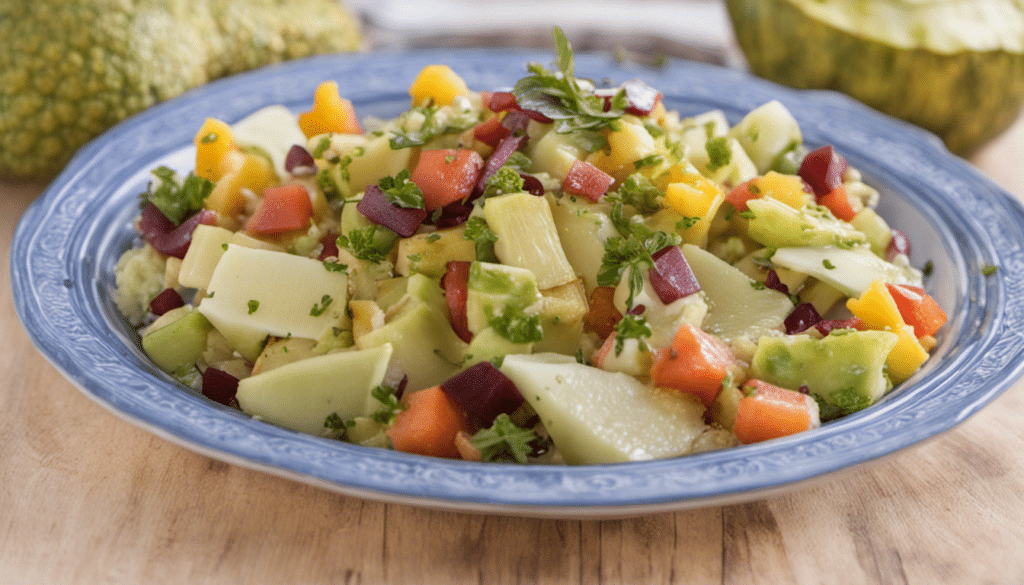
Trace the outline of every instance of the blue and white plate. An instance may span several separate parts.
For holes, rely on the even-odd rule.
[[[739,502],[773,495],[907,448],[954,427],[999,395],[1021,375],[1024,351],[1024,207],[963,161],[949,154],[932,135],[878,114],[838,94],[788,90],[735,71],[681,61],[655,71],[617,63],[607,56],[578,55],[578,75],[619,82],[639,76],[664,93],[665,105],[688,115],[721,108],[732,123],[766,100],[779,99],[799,120],[809,147],[832,144],[882,193],[881,214],[911,237],[913,264],[935,266],[926,287],[950,315],[933,356],[923,369],[873,407],[810,432],[774,441],[671,460],[584,467],[515,466],[434,459],[317,438],[259,422],[180,387],[145,358],[134,331],[121,320],[112,301],[115,260],[134,238],[131,224],[152,168],[161,165],[190,171],[194,155],[192,137],[208,115],[233,123],[265,105],[283,104],[298,112],[309,107],[316,85],[333,78],[361,115],[394,116],[408,106],[407,88],[424,64],[447,63],[475,90],[507,88],[526,73],[527,61],[553,62],[550,53],[478,51],[328,56],[279,65],[215,82],[151,109],[119,125],[84,148],[23,217],[15,234],[11,255],[13,294],[20,319],[39,350],[91,399],[134,424],[207,456],[359,497],[447,509],[544,517],[610,517]],[[983,275],[984,266],[999,267],[993,275]]]

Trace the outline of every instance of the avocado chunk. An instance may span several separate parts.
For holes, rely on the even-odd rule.
[[[823,420],[832,419],[858,411],[873,404],[887,392],[892,386],[885,369],[887,356],[897,343],[897,334],[886,331],[857,331],[839,330],[819,340],[807,334],[780,337],[762,338],[753,357],[750,370],[751,376],[794,391],[804,387],[818,400]]]
[[[290,429],[315,435],[329,435],[329,430],[325,425],[328,416],[335,414],[344,421],[371,414],[378,403],[372,395],[372,390],[382,383],[393,351],[389,343],[377,347],[360,351],[349,351],[327,354],[289,363],[240,380],[236,397],[243,412]]]
[[[314,54],[357,50],[361,41],[358,19],[337,0],[195,0],[188,2],[165,0],[47,0],[31,2],[0,2],[0,38],[6,41],[0,56],[0,122],[0,176],[42,177],[57,173],[79,147],[118,122],[142,110],[212,80],[273,63]]]
[[[207,335],[212,328],[211,324],[199,311],[189,310],[182,316],[168,324],[146,333],[142,338],[142,347],[151,360],[165,372],[172,373],[182,366],[194,363],[202,357],[207,345]]]
[[[561,454],[569,464],[596,464],[635,461],[678,456],[690,453],[695,441],[706,429],[703,419],[704,408],[695,398],[679,393],[653,388],[626,374],[609,372],[578,363],[574,358],[557,354],[544,353],[531,355],[508,355],[500,368],[515,384],[526,401],[534,408]]]

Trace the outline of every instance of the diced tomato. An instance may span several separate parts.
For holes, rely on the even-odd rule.
[[[468,322],[466,305],[468,294],[468,282],[470,262],[464,261],[449,261],[441,282],[449,310],[449,317],[453,330],[465,343],[470,343],[472,339],[472,334],[468,329]]]
[[[753,379],[744,383],[745,396],[739,400],[733,431],[741,443],[747,444],[790,435],[820,426],[819,408],[813,397],[800,392],[783,388],[761,380]]]
[[[914,327],[914,332],[917,337],[934,335],[947,320],[947,316],[935,300],[920,287],[887,283],[886,286],[895,303],[905,323]]]
[[[615,179],[589,162],[576,160],[572,165],[562,185],[563,192],[572,195],[578,195],[595,202],[608,191]]]
[[[431,211],[468,197],[472,194],[484,166],[484,161],[479,153],[468,149],[440,149],[423,151],[410,178],[423,192],[426,210]]]
[[[845,187],[840,185],[823,196],[818,197],[818,204],[827,207],[832,213],[837,218],[844,221],[850,221],[855,217],[856,213],[850,204]]]
[[[752,199],[758,198],[762,195],[752,186],[757,179],[752,179],[735,186],[727,195],[725,201],[733,206],[737,212],[742,212],[748,210],[747,202]]]
[[[656,386],[673,389],[692,394],[699,398],[705,406],[710,406],[719,394],[722,384],[735,360],[729,348],[721,341],[715,337],[690,324],[684,324],[677,332],[670,346],[662,348],[656,352],[651,372],[652,380]]]
[[[246,230],[253,233],[264,234],[277,234],[302,229],[308,227],[313,210],[309,194],[305,187],[299,184],[289,184],[276,187],[272,187],[264,190],[262,201],[246,225]]]

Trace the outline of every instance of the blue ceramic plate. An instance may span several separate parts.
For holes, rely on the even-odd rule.
[[[360,497],[448,509],[549,517],[610,517],[737,502],[765,497],[910,447],[956,426],[1007,388],[1021,374],[1024,349],[1024,211],[1020,203],[947,151],[929,134],[882,116],[838,94],[790,91],[735,71],[682,62],[655,71],[622,65],[605,56],[578,55],[578,74],[618,82],[638,76],[664,92],[666,106],[688,115],[719,108],[735,123],[746,112],[771,99],[781,100],[799,120],[808,146],[834,144],[882,193],[881,214],[911,237],[914,265],[934,264],[927,288],[950,315],[931,360],[921,371],[873,407],[813,431],[780,440],[672,460],[585,467],[526,467],[433,459],[306,436],[254,420],[179,387],[145,358],[133,330],[122,322],[111,300],[115,259],[134,239],[131,222],[152,168],[164,164],[187,172],[193,160],[192,136],[208,115],[233,122],[264,106],[280,103],[298,111],[309,107],[317,83],[335,79],[362,115],[394,116],[407,107],[407,88],[424,64],[447,63],[475,89],[507,88],[525,74],[527,61],[552,62],[552,54],[499,51],[327,56],[276,66],[216,82],[151,109],[118,126],[86,147],[22,218],[14,239],[10,263],[18,315],[40,351],[90,398],[129,421],[188,448],[214,458]],[[988,264],[999,268],[989,277],[981,273]]]

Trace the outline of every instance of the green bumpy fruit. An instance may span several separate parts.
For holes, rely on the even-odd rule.
[[[797,88],[831,89],[841,91],[876,109],[928,129],[942,138],[950,150],[964,156],[1001,132],[1017,118],[1024,103],[1024,0],[727,0],[728,8],[738,41],[754,74]]]
[[[47,177],[59,172],[79,147],[118,122],[146,108],[214,79],[281,61],[316,54],[357,50],[362,40],[357,19],[336,0],[6,0],[0,4],[0,35],[5,47],[0,53],[0,175],[27,178]]]

